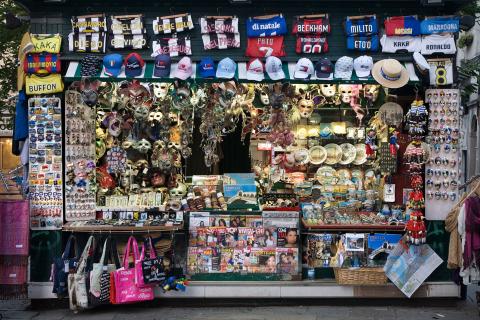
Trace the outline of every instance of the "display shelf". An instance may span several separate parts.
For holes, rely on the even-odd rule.
[[[221,281],[298,281],[302,278],[301,274],[283,274],[261,273],[248,273],[231,272],[227,273],[203,273],[193,274],[189,276],[192,281],[214,281],[212,282]]]
[[[135,233],[158,232],[170,232],[179,230],[183,229],[183,223],[179,225],[163,226],[127,226],[105,225],[78,225],[74,222],[70,222],[65,224],[62,229],[63,231],[68,232],[74,232],[93,233],[97,232],[116,233]]]
[[[302,223],[305,230],[312,231],[352,231],[367,232],[400,231],[404,231],[405,227],[405,224],[393,225],[373,225],[363,224],[359,225],[359,224],[354,225],[342,224],[313,225],[309,224],[302,218]]]

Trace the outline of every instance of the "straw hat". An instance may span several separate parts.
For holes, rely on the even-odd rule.
[[[380,84],[388,88],[398,88],[402,87],[407,84],[409,80],[409,76],[408,72],[404,66],[398,61],[394,59],[385,59],[379,61],[375,63],[372,70],[372,74],[375,80]]]

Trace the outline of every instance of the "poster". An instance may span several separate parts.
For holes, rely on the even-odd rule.
[[[402,240],[391,252],[384,267],[384,270],[387,276],[409,299],[426,279],[443,261],[433,250],[428,244],[417,246],[412,245],[408,246]]]

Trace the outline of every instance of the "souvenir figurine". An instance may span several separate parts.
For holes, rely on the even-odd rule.
[[[376,141],[376,131],[372,128],[368,130],[368,131],[365,142],[366,146],[366,152],[367,158],[372,160],[376,158],[376,152],[377,148]]]
[[[396,156],[399,148],[398,142],[398,137],[399,131],[395,128],[390,128],[389,131],[391,135],[389,139],[390,148],[390,152],[392,156]]]

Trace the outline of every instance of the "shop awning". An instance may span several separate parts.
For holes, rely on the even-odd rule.
[[[294,83],[330,83],[363,84],[375,84],[376,82],[373,77],[365,78],[359,78],[353,73],[351,80],[339,79],[318,79],[314,77],[307,81],[298,80],[293,77],[295,67],[295,63],[285,63],[283,67],[286,77],[284,81],[288,81]],[[143,82],[171,82],[175,80],[171,71],[170,78],[158,78],[153,75],[154,62],[147,62],[144,67],[142,74],[140,76],[133,78],[128,78],[123,70],[117,78],[109,77],[103,70],[95,77],[92,78],[104,81],[119,81],[137,79]],[[81,80],[80,63],[76,61],[71,61],[64,77],[65,82],[69,82]],[[256,82],[247,79],[247,67],[246,63],[238,63],[235,79],[240,82]],[[198,73],[198,69],[195,63],[192,66],[193,70],[193,74],[190,80],[200,82],[217,82],[226,81],[226,79],[217,79],[219,78],[209,79],[201,78]],[[407,62],[404,64],[409,73],[410,82],[415,83],[420,81],[417,75],[416,75],[413,63]],[[265,72],[265,80],[261,82],[277,82],[270,79]],[[176,69],[176,63],[172,63],[172,71]]]

